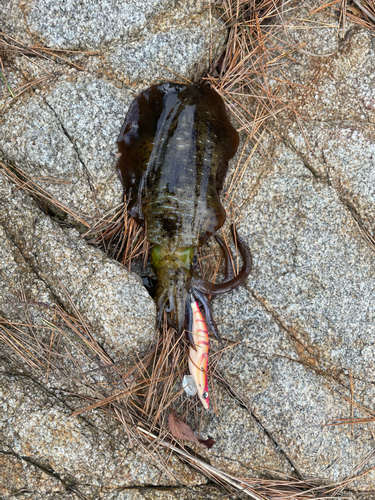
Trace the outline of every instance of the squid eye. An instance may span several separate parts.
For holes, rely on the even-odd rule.
[[[204,392],[202,395],[203,398],[206,399],[208,398],[208,392]]]

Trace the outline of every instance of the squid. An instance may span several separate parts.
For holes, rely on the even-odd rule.
[[[119,155],[118,170],[128,202],[128,213],[139,223],[147,226],[147,239],[153,246],[151,252],[151,263],[156,275],[156,289],[154,299],[157,306],[157,320],[159,325],[165,309],[178,332],[187,331],[194,351],[199,353],[200,342],[195,338],[194,319],[201,307],[204,312],[207,324],[215,337],[219,339],[218,329],[213,317],[211,303],[208,297],[231,291],[245,281],[253,267],[250,250],[233,225],[231,231],[242,259],[242,267],[235,277],[231,252],[216,233],[225,224],[226,212],[220,200],[229,160],[235,155],[240,137],[228,118],[222,98],[209,86],[202,84],[163,83],[146,89],[131,103],[118,139]],[[209,283],[194,274],[196,251],[213,235],[224,253],[226,265],[223,283]],[[200,396],[203,404],[205,388]]]

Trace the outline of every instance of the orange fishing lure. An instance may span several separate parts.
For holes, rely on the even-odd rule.
[[[209,410],[208,378],[207,375],[208,355],[209,349],[209,340],[207,328],[197,302],[192,300],[191,303],[191,307],[193,315],[192,330],[192,339],[194,343],[190,345],[189,352],[189,370],[194,380],[197,389],[198,395],[205,409]]]

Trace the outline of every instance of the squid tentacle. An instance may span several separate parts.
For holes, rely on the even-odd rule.
[[[233,224],[231,226],[232,235],[234,239],[237,240],[238,246],[243,262],[242,268],[237,276],[229,281],[218,284],[209,283],[201,279],[192,278],[192,287],[205,294],[210,295],[214,295],[230,291],[242,284],[248,276],[252,268],[252,257],[249,249],[242,238],[238,234]]]
[[[209,301],[208,297],[198,290],[193,288],[192,292],[194,296],[201,306],[203,307],[206,319],[206,322],[216,339],[220,341],[223,346],[223,342],[219,335],[218,330],[217,324],[213,317],[212,308],[211,302]]]
[[[167,293],[168,292],[164,291],[157,300],[157,318],[156,327],[159,328],[160,328],[164,309],[167,300],[166,297]]]
[[[165,309],[167,313],[169,313],[173,311],[175,306],[174,303],[174,298],[172,293],[170,293],[169,296],[169,306],[168,308],[166,304],[165,307]]]
[[[185,329],[188,335],[189,340],[194,350],[196,350],[196,346],[195,345],[192,331],[193,327],[193,313],[191,305],[190,295],[189,294],[188,299],[186,304],[185,325]]]
[[[223,283],[232,280],[235,276],[235,274],[233,266],[233,256],[231,251],[227,246],[223,240],[222,238],[215,234],[215,238],[225,256],[225,262],[226,266],[225,275]]]

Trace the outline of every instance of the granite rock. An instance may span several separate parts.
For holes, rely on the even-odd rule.
[[[50,476],[40,468],[27,462],[19,457],[15,451],[14,455],[1,449],[0,456],[0,472],[2,476],[2,483],[0,489],[0,494],[3,499],[14,499],[18,498],[22,500],[32,498],[37,491],[45,500],[53,500],[58,494],[58,498],[64,500],[70,500],[73,496],[66,492],[65,489],[58,479]]]
[[[104,494],[112,493],[112,498],[122,498],[113,494],[126,487],[133,487],[145,485],[193,486],[206,483],[205,478],[189,469],[173,458],[169,463],[171,475],[161,473],[160,466],[135,443],[130,447],[120,425],[116,425],[103,418],[103,414],[91,414],[89,418],[81,417],[69,417],[76,406],[73,398],[69,401],[61,395],[57,394],[26,376],[5,371],[1,376],[1,448],[2,466],[9,470],[5,476],[7,484],[3,486],[5,498],[14,498],[15,493],[24,489],[30,493],[34,490],[37,495],[65,492],[76,492],[91,496],[100,492]],[[15,470],[10,471],[11,464],[22,473],[15,478]],[[27,465],[23,470],[21,463]],[[8,481],[9,475],[13,480]]]
[[[121,265],[105,256],[101,251],[90,246],[83,240],[75,229],[64,228],[44,214],[27,194],[21,191],[15,192],[12,185],[2,174],[0,180],[0,217],[6,238],[5,242],[10,246],[9,239],[16,248],[16,258],[22,259],[21,266],[27,267],[27,273],[13,261],[8,256],[5,246],[2,273],[13,274],[13,282],[9,279],[7,289],[14,289],[16,280],[32,274],[35,286],[39,285],[44,294],[51,300],[51,293],[55,302],[60,303],[71,311],[70,300],[78,307],[84,319],[90,324],[103,346],[115,360],[121,359],[128,354],[129,349],[146,347],[153,336],[155,317],[155,306],[147,291],[140,285],[138,280],[126,271]],[[7,296],[3,295],[0,308],[4,310],[7,318],[12,319],[13,308],[9,309]],[[44,297],[40,293],[39,301]]]
[[[132,93],[119,89],[110,82],[93,78],[68,76],[57,82],[47,95],[38,94],[30,99],[16,101],[6,114],[1,124],[1,152],[7,161],[15,164],[32,177],[41,189],[47,190],[59,203],[91,222],[93,217],[98,216],[121,204],[122,198],[122,188],[116,172],[117,135],[125,115],[126,108],[132,100]],[[50,204],[52,210],[62,215],[62,211]]]
[[[53,297],[50,291],[42,279],[37,276],[22,255],[15,244],[9,239],[4,228],[0,225],[0,236],[1,240],[0,253],[0,287],[1,291],[0,308],[0,315],[14,320],[23,318],[25,320],[25,311],[24,296],[29,302],[28,313],[33,324],[40,325],[40,319],[49,317],[46,309],[42,315],[39,307],[35,307],[33,303],[39,302],[51,306],[53,305]]]
[[[241,343],[223,355],[220,368],[237,392],[248,401],[251,410],[279,446],[301,477],[315,476],[337,481],[344,479],[373,448],[373,436],[365,426],[326,427],[337,418],[350,418],[352,409],[345,397],[351,397],[350,373],[357,401],[371,409],[374,395],[374,337],[375,247],[370,242],[373,235],[374,186],[375,164],[373,158],[373,127],[370,108],[364,116],[364,97],[371,94],[373,74],[373,37],[365,30],[354,29],[351,39],[343,46],[333,39],[331,48],[336,54],[318,60],[305,54],[297,54],[297,64],[288,66],[283,76],[304,87],[294,88],[291,97],[299,113],[308,118],[302,132],[291,115],[281,116],[273,126],[278,138],[266,136],[263,145],[268,153],[266,158],[255,154],[249,164],[236,197],[239,234],[245,237],[253,252],[254,268],[244,288],[215,300],[214,311],[222,333],[227,339]],[[354,489],[371,490],[374,483],[373,471],[352,484]],[[317,39],[304,34],[311,43],[305,50],[316,50]],[[364,414],[360,410],[354,410],[356,418]],[[325,35],[318,38],[322,45]],[[374,464],[370,459],[365,468]]]
[[[46,0],[32,0],[24,9],[26,24],[31,32],[42,39],[46,46],[78,50],[97,49],[114,42],[134,38],[143,30],[153,17],[172,8],[174,2],[170,0],[164,0],[157,2],[153,0],[146,0],[141,3],[134,0],[119,1],[115,0],[106,0],[100,3],[100,8],[90,0],[79,1],[75,0],[60,0],[56,1]]]
[[[240,476],[317,478],[334,483],[347,477],[374,446],[371,424],[328,426],[334,419],[365,416],[357,407],[353,411],[346,398],[351,398],[373,410],[374,388],[374,330],[375,252],[370,240],[374,238],[374,42],[370,32],[348,24],[348,35],[340,39],[332,27],[289,31],[290,40],[305,44],[303,52],[293,52],[294,62],[283,67],[283,78],[296,83],[288,96],[302,117],[303,134],[292,115],[285,113],[272,126],[277,136],[264,135],[263,149],[268,155],[253,154],[234,199],[239,234],[246,239],[254,256],[254,268],[245,285],[212,301],[220,332],[231,347],[223,352],[217,369],[224,382],[214,384],[219,417],[205,416],[192,427],[199,428],[203,437],[215,437],[215,447],[201,453],[214,465]],[[99,50],[101,54],[73,59],[89,71],[84,75],[53,62],[44,63],[51,71],[63,71],[36,92],[11,103],[5,96],[0,150],[2,157],[35,175],[53,195],[89,220],[121,203],[121,187],[115,174],[117,133],[134,94],[159,77],[170,75],[158,65],[162,64],[189,78],[200,67],[208,64],[209,24],[214,23],[213,57],[222,40],[218,23],[191,2],[177,9],[177,3],[160,2],[155,9],[150,1],[118,28],[111,14],[125,15],[118,3],[103,4],[103,12],[95,17],[90,14],[91,2],[83,2],[75,24],[68,17],[78,4],[73,2],[30,1],[24,9],[24,21],[19,20],[16,7],[9,9],[7,28],[22,27],[32,40],[62,47]],[[118,357],[128,348],[142,349],[153,330],[155,307],[136,281],[115,263],[85,243],[75,229],[62,227],[39,211],[35,203],[3,181],[0,202],[3,228],[1,258],[4,263],[0,277],[7,293],[0,309],[17,318],[22,317],[22,305],[9,302],[21,276],[25,276],[25,289],[31,297],[41,296],[46,303],[60,302],[68,307],[58,283],[62,282],[106,349]],[[5,377],[21,417],[11,408],[6,410],[13,427],[24,433],[19,441],[10,439],[9,423],[5,424],[8,447],[31,445],[28,462],[24,456],[22,470],[32,478],[31,486],[42,481],[30,459],[47,460],[59,474],[63,464],[84,495],[93,493],[82,483],[99,484],[99,468],[90,476],[90,459],[80,453],[92,447],[94,460],[100,465],[107,456],[109,471],[117,463],[112,448],[101,439],[94,446],[95,432],[80,419],[73,424],[67,419],[69,402],[20,374]],[[174,465],[187,488],[159,479],[153,471],[142,469],[142,481],[131,476],[139,455],[130,456],[126,447],[121,451],[129,468],[127,477],[117,479],[102,498],[214,498],[219,494],[198,475],[186,480],[187,469]],[[40,450],[22,427],[28,410],[35,419],[43,419],[47,428]],[[60,420],[67,461],[49,450],[55,413]],[[373,492],[374,470],[350,484],[354,496]],[[69,495],[58,478],[50,475],[42,485],[47,495]],[[49,5],[66,16],[68,30],[59,29],[45,13]],[[309,2],[291,4],[285,15],[305,19]],[[38,77],[39,71],[18,60],[12,82],[25,72]],[[18,455],[5,453],[5,467],[21,467]],[[93,426],[108,425],[95,413],[87,417]],[[26,483],[17,480],[8,489],[11,495]],[[58,185],[48,182],[48,175],[71,183]],[[328,25],[334,21],[321,11],[318,16]],[[159,484],[171,486],[171,490],[152,489]],[[73,434],[81,448],[68,440]],[[126,331],[122,323],[124,318],[130,326]],[[36,393],[34,402],[26,393]],[[372,457],[365,468],[375,465]],[[40,436],[36,425],[31,433]]]
[[[353,432],[349,427],[325,427],[337,418],[350,417],[352,409],[344,397],[350,397],[350,369],[357,397],[364,404],[369,404],[374,395],[373,346],[375,332],[373,322],[375,312],[372,298],[375,290],[375,252],[365,243],[351,212],[332,186],[321,181],[307,168],[297,153],[283,142],[268,137],[265,143],[270,158],[254,155],[244,178],[244,187],[237,192],[236,203],[239,209],[238,233],[248,241],[253,254],[254,268],[244,287],[214,300],[214,312],[222,334],[228,340],[241,342],[222,355],[220,369],[237,393],[246,401],[250,411],[278,445],[300,477],[324,477],[334,481],[345,478],[372,448],[372,434],[363,426],[357,426]],[[371,473],[353,484],[360,489],[371,489],[375,477]]]
[[[196,79],[211,63],[225,43],[225,34],[222,23],[217,16],[210,13],[210,2],[206,1],[196,2],[192,0],[181,2],[166,0],[160,2],[129,0],[122,2],[115,0],[107,0],[101,3],[99,8],[90,0],[71,0],[65,1],[33,0],[24,4],[8,5],[1,14],[2,25],[8,34],[15,35],[21,41],[61,49],[91,52],[90,57],[82,59],[79,54],[73,59],[79,60],[79,66],[107,77],[115,79],[124,83],[145,82],[154,83],[156,78],[175,78],[174,72],[188,79]]]
[[[339,43],[334,54],[319,61],[306,57],[298,59],[298,64],[289,66],[285,75],[290,81],[307,87],[309,83],[313,89],[298,88],[293,99],[297,110],[307,120],[303,124],[303,133],[297,125],[281,129],[277,128],[285,141],[297,154],[311,172],[324,183],[332,186],[343,203],[349,207],[361,227],[374,237],[375,199],[374,157],[375,127],[375,66],[374,37],[369,31],[348,25],[347,38]]]

